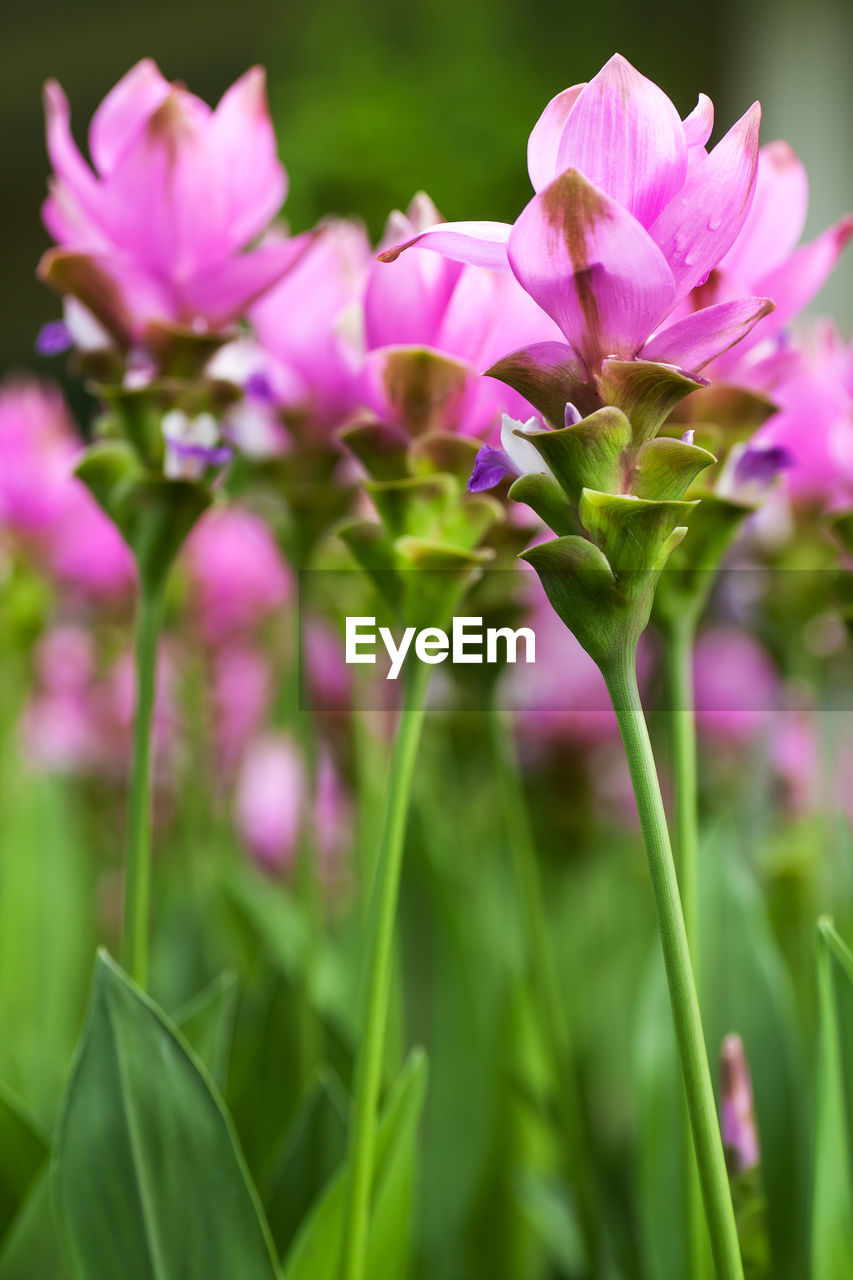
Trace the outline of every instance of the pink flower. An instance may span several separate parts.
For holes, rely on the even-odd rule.
[[[721,743],[735,745],[751,742],[765,727],[778,703],[779,678],[770,658],[762,646],[743,632],[721,626],[707,629],[700,634],[695,648],[694,671],[695,707],[700,733]]]
[[[214,655],[212,674],[212,693],[218,766],[222,774],[231,778],[241,757],[252,739],[260,730],[273,696],[274,682],[271,663],[263,651],[240,641],[222,646]]]
[[[522,286],[557,323],[571,350],[561,358],[578,361],[587,377],[593,377],[607,358],[642,359],[676,365],[694,373],[746,334],[773,306],[765,297],[740,297],[666,323],[681,303],[725,256],[743,227],[755,190],[760,110],[756,103],[709,154],[705,148],[713,123],[713,106],[703,94],[688,119],[682,121],[667,95],[616,54],[590,83],[565,90],[550,102],[529,138],[528,167],[536,194],[513,225],[471,222],[436,226],[385,253],[387,262],[415,243],[454,259],[496,269],[509,268]],[[530,358],[554,365],[555,351],[531,349]]]
[[[741,1037],[735,1034],[725,1036],[721,1051],[722,1097],[721,1131],[728,1164],[733,1172],[742,1174],[757,1166],[761,1160],[759,1137],[754,1111],[752,1088],[749,1067]]]
[[[48,152],[54,171],[42,216],[59,247],[46,254],[39,271],[59,292],[76,296],[123,346],[143,336],[150,322],[172,322],[217,330],[231,322],[291,267],[309,242],[305,237],[278,241],[243,252],[267,227],[285,200],[286,182],[267,105],[264,71],[254,67],[231,86],[214,110],[183,87],[166,81],[153,61],[145,58],[130,70],[109,93],[93,116],[89,133],[90,167],[78,150],[71,134],[69,104],[59,84],[50,80],[45,87]]]
[[[787,490],[796,501],[810,501],[833,507],[848,505],[853,495],[853,349],[845,345],[831,322],[823,321],[791,353],[786,374],[773,388],[772,395],[779,408],[758,433],[758,442],[785,448],[792,460],[786,479]]]
[[[238,779],[235,800],[235,821],[241,837],[251,854],[270,869],[280,870],[292,867],[296,859],[306,797],[306,779],[303,759],[294,741],[287,734],[270,732],[255,740],[245,754]]]
[[[531,407],[517,392],[497,382],[476,377],[509,349],[528,343],[560,339],[560,330],[524,291],[510,273],[454,261],[451,256],[413,254],[401,259],[392,273],[374,261],[369,274],[364,295],[364,334],[366,353],[362,391],[365,402],[382,420],[395,423],[400,417],[394,386],[401,355],[423,349],[446,357],[445,400],[435,425],[478,435],[498,420],[502,411],[527,417]],[[398,211],[390,216],[381,243],[387,247],[403,239],[412,242],[441,217],[428,196],[422,193],[413,200],[405,214]]]
[[[331,428],[341,424],[358,406],[358,382],[362,356],[361,298],[371,249],[364,229],[358,223],[332,219],[320,228],[316,241],[289,274],[250,309],[250,319],[262,349],[257,371],[267,376],[272,401],[290,411],[307,415],[313,422]]]
[[[285,564],[267,524],[247,510],[233,506],[209,512],[200,520],[187,541],[185,556],[191,583],[193,601],[197,610],[202,631],[211,643],[219,643],[229,637],[249,631],[279,609],[290,597],[292,586]]]
[[[785,356],[785,348],[779,351],[774,339],[815,297],[834,268],[853,231],[853,217],[847,215],[806,245],[797,246],[805,224],[808,202],[808,179],[803,165],[789,144],[778,140],[760,148],[755,197],[739,236],[704,285],[696,289],[687,302],[697,308],[724,303],[747,292],[771,297],[776,309],[741,342],[720,356],[707,371],[712,377],[767,391],[779,374],[779,358]]]
[[[133,581],[134,569],[131,554],[113,526],[72,472],[82,447],[59,390],[47,384],[29,380],[6,382],[0,389],[0,528],[5,527],[32,552],[44,569],[59,581],[91,596],[102,597],[124,592]]]

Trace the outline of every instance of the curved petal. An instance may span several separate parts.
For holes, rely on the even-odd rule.
[[[47,151],[57,179],[53,184],[54,192],[61,190],[59,200],[65,215],[64,227],[83,226],[93,230],[100,225],[98,206],[99,184],[77,148],[70,129],[70,108],[66,95],[57,81],[48,80],[43,91],[45,116]]]
[[[269,244],[243,255],[226,259],[211,269],[204,271],[184,284],[180,289],[181,319],[190,322],[195,319],[206,319],[211,326],[217,327],[227,324],[241,315],[247,307],[281,279],[300,259],[315,239],[316,233],[308,232],[277,243]]]
[[[691,155],[701,159],[701,163],[693,164],[679,196],[666,207],[650,228],[650,235],[663,252],[676,281],[676,302],[684,297],[719,264],[744,225],[755,189],[761,112],[756,102],[705,158],[693,147]]]
[[[687,170],[687,146],[682,122],[672,102],[662,90],[617,53],[580,93],[563,130],[557,156],[557,172],[572,168],[632,213],[642,225],[648,227],[684,184]]]
[[[225,216],[225,229],[230,247],[241,248],[264,230],[280,209],[287,192],[287,175],[279,159],[276,138],[267,102],[266,73],[262,67],[256,66],[239,78],[223,95],[210,120],[208,134],[211,153],[216,160],[229,195],[228,207]]]
[[[693,110],[683,121],[684,134],[688,147],[705,147],[713,128],[714,118],[714,108],[713,103],[707,95],[700,93],[696,105]]]
[[[510,224],[486,221],[442,223],[428,229],[407,242],[392,247],[377,255],[380,262],[393,263],[403,251],[415,246],[433,250],[455,261],[484,267],[494,270],[510,270],[505,248],[512,228]]]
[[[570,113],[585,84],[579,84],[566,89],[552,98],[540,116],[529,137],[527,155],[529,176],[534,190],[539,191],[558,175],[557,158],[564,129]]]
[[[128,146],[135,141],[148,118],[161,106],[171,91],[171,87],[151,58],[144,58],[122,77],[100,104],[93,115],[89,132],[89,148],[95,166],[102,175],[109,174]]]
[[[801,247],[774,270],[763,276],[758,283],[759,288],[776,302],[777,311],[773,321],[774,330],[780,328],[804,309],[818,293],[835,267],[840,255],[853,234],[853,216],[847,215],[811,242]]]
[[[606,356],[633,357],[671,308],[674,291],[673,277],[661,252],[633,216],[574,170],[569,170],[532,199],[513,228],[508,247],[509,261],[518,280],[559,326],[573,348],[590,370],[596,368]]]
[[[785,142],[777,141],[762,147],[759,152],[757,178],[754,198],[742,230],[723,261],[722,266],[754,287],[756,281],[784,261],[794,251],[805,226],[808,202],[808,179],[803,165],[791,147]]]
[[[699,371],[712,360],[746,336],[757,322],[773,310],[773,304],[768,298],[747,298],[718,304],[698,311],[674,323],[653,338],[642,350],[641,359],[675,365],[691,373]]]

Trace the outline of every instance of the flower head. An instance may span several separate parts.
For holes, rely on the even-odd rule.
[[[71,137],[69,104],[58,82],[49,81],[45,88],[47,147],[53,169],[42,217],[58,246],[43,258],[39,274],[61,293],[76,296],[123,347],[143,337],[151,323],[163,322],[216,331],[226,326],[287,271],[306,246],[306,239],[283,240],[243,252],[267,227],[284,200],[287,186],[267,105],[264,72],[257,66],[235,81],[214,110],[182,86],[168,82],[151,59],[143,59],[122,78],[96,110],[89,131],[90,168]]]
[[[641,359],[673,364],[693,374],[747,333],[773,306],[765,297],[740,297],[667,323],[680,304],[725,256],[743,227],[755,190],[760,110],[756,103],[709,153],[705,148],[713,123],[713,106],[703,94],[694,112],[683,122],[666,94],[616,54],[591,82],[565,90],[549,103],[531,135],[528,150],[529,171],[536,194],[514,224],[460,223],[434,227],[385,253],[387,262],[416,243],[463,262],[510,270],[524,289],[557,323],[584,375],[592,379],[607,358]]]

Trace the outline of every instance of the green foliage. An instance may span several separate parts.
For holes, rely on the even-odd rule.
[[[108,1274],[157,1280],[174,1275],[275,1280],[277,1269],[269,1231],[225,1108],[210,1079],[160,1011],[102,951],[97,962],[86,1029],[69,1079],[56,1137],[54,1194],[61,1232],[73,1271],[82,1280],[100,1280]]]
[[[378,1126],[375,1170],[369,1227],[367,1274],[387,1276],[389,1280],[404,1280],[407,1273],[410,1241],[416,1135],[426,1089],[427,1063],[423,1052],[414,1051],[390,1093]],[[342,1167],[329,1182],[303,1226],[285,1262],[283,1280],[336,1280],[346,1198],[348,1174]]]
[[[853,1144],[850,1139],[853,1098],[853,955],[825,917],[817,926],[817,971],[820,1023],[812,1217],[811,1254],[812,1275],[823,1280],[841,1280],[853,1271]]]

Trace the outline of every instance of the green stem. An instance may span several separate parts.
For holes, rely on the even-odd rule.
[[[491,708],[490,729],[504,823],[520,896],[520,905],[529,957],[530,981],[538,1019],[547,1044],[557,1089],[557,1106],[564,1147],[563,1155],[567,1174],[576,1197],[579,1219],[591,1273],[597,1275],[599,1246],[593,1190],[589,1174],[593,1164],[587,1152],[585,1120],[577,1089],[577,1076],[566,1009],[549,932],[540,873],[523,783],[510,721],[498,708]]]
[[[635,650],[633,646],[603,672],[617,719],[629,765],[647,857],[669,989],[671,1008],[711,1245],[718,1280],[743,1280],[743,1269],[697,995],[666,819],[651,745],[636,679]]]
[[[699,984],[700,956],[698,921],[698,830],[697,745],[693,682],[693,662],[695,624],[691,615],[687,612],[664,630],[664,675],[672,729],[672,762],[675,793],[675,848],[679,887],[687,941],[697,988]],[[685,1181],[686,1252],[687,1274],[700,1280],[709,1274],[710,1261],[698,1169],[688,1117],[685,1113],[683,1128],[683,1166]]]
[[[131,977],[143,988],[147,985],[148,969],[151,859],[151,781],[152,725],[155,699],[157,646],[162,617],[162,592],[140,585],[136,640],[136,699],[128,816],[123,952],[124,965]]]
[[[402,864],[407,813],[424,713],[424,700],[431,668],[418,661],[409,673],[385,794],[383,824],[367,932],[367,941],[363,972],[361,1034],[355,1073],[348,1159],[348,1186],[340,1268],[340,1280],[364,1280],[367,1254],[370,1200],[374,1172],[377,1111],[380,1093],[391,976],[391,960]]]

